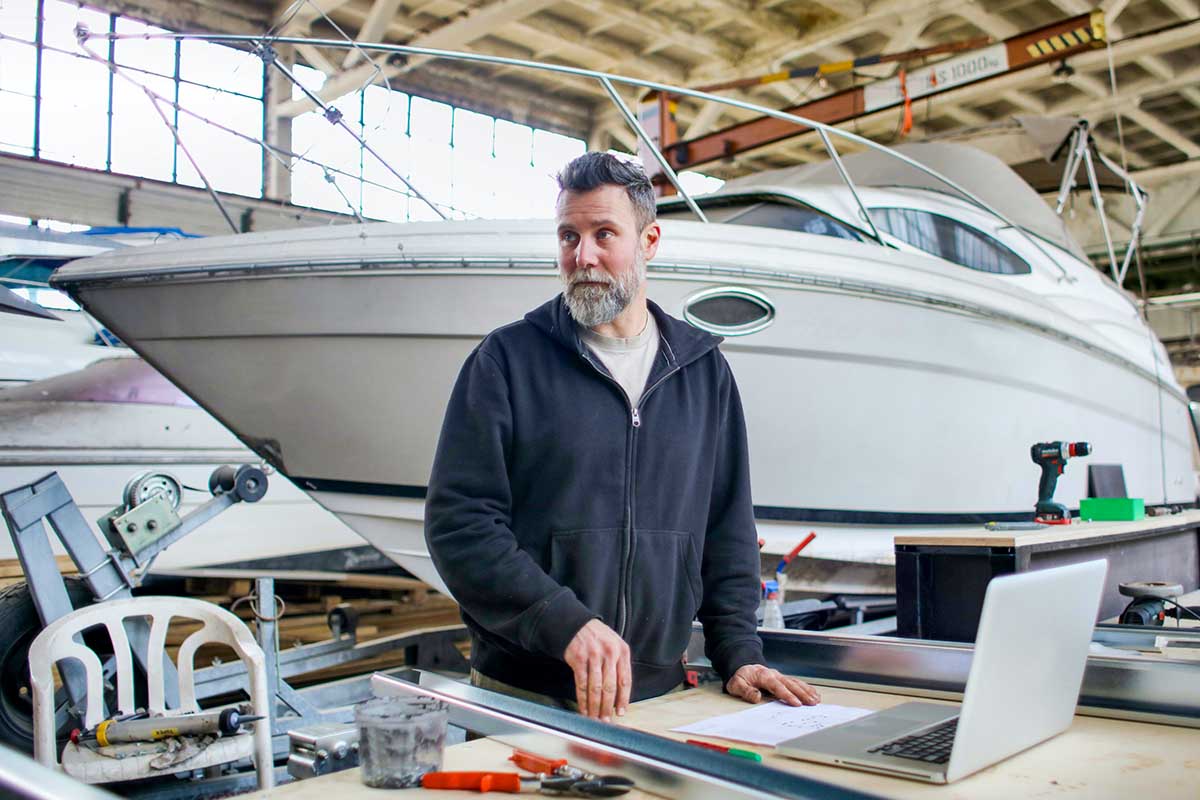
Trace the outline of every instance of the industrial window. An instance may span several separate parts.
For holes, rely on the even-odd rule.
[[[0,151],[198,187],[203,183],[187,157],[190,152],[216,190],[261,198],[265,164],[273,167],[276,158],[289,161],[292,203],[387,220],[434,219],[436,215],[410,193],[401,180],[342,129],[314,111],[292,118],[291,156],[263,150],[265,64],[250,51],[202,41],[136,38],[166,32],[143,22],[67,0],[0,0]],[[569,159],[586,151],[584,141],[412,96],[383,85],[366,85],[330,104],[342,112],[343,120],[394,168],[450,217],[525,218],[550,216],[557,191],[554,176]],[[74,33],[77,22],[97,33],[116,32],[133,38],[89,40],[88,48],[117,65],[118,76],[80,50]],[[291,74],[312,92],[320,89],[328,78],[320,71],[296,64]],[[716,180],[683,172],[689,191],[711,189]],[[178,146],[159,112],[178,130],[187,152]],[[152,102],[142,87],[158,96]]]
[[[60,0],[3,0],[0,4],[0,144],[0,150],[78,166],[193,185],[201,183],[158,112],[179,129],[183,141],[206,172],[215,189],[255,197],[262,196],[262,146],[255,141],[263,131],[263,62],[248,52],[207,43],[141,39],[89,40],[87,47],[101,59],[110,59],[118,65],[118,75],[80,49],[74,30],[79,23],[95,33],[157,34],[165,31],[122,16]],[[177,103],[242,136],[198,120],[173,106]],[[152,102],[143,87],[158,96]]]
[[[766,296],[749,288],[724,286],[703,290],[689,298],[685,304],[684,315],[686,320],[697,327],[719,335],[732,336],[744,335],[760,331],[773,321],[775,314],[774,306]]]
[[[334,103],[345,120],[384,159],[450,218],[525,218],[550,216],[557,191],[553,176],[567,160],[586,151],[583,141],[378,86],[369,86]],[[435,212],[408,191],[390,169],[361,147],[347,132],[333,126],[319,113],[308,111],[293,120],[293,148],[310,160],[296,162],[292,170],[292,202],[344,213],[357,208],[365,217],[396,221],[437,219]],[[298,64],[292,71],[313,92],[323,86],[324,74]]]
[[[974,270],[998,274],[1027,274],[1031,272],[1029,264],[1007,247],[981,231],[945,216],[924,211],[904,208],[871,208],[870,213],[875,224],[884,231],[921,250]]]
[[[807,206],[777,201],[752,198],[733,198],[724,200],[716,198],[706,202],[701,200],[700,205],[711,222],[763,227],[809,233],[861,242],[862,237],[850,227],[819,211]],[[670,206],[660,210],[659,217],[669,219],[695,219],[694,215],[684,204]]]

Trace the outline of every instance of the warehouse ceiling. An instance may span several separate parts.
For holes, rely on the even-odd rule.
[[[108,0],[99,4],[176,29],[258,34],[273,28],[278,34],[395,42],[563,64],[688,86],[989,36],[997,40],[1094,9],[1084,0],[1002,0],[998,2],[813,0],[802,2],[755,0],[411,0],[302,0],[298,4],[231,0]],[[1100,7],[1106,14],[1114,70],[1110,76],[1108,52],[1102,49],[1067,60],[1072,74],[1055,76],[1056,61],[916,103],[910,140],[953,135],[964,130],[983,129],[1016,114],[1082,115],[1091,121],[1102,148],[1119,161],[1121,138],[1129,167],[1144,169],[1200,157],[1200,8],[1197,0],[1105,0]],[[389,63],[381,57],[378,63],[394,88],[423,94],[487,113],[586,138],[592,147],[633,147],[633,136],[595,81],[508,68],[409,59],[407,63]],[[894,74],[899,64],[882,64],[828,77],[773,83],[728,95],[778,108],[796,105],[850,86]],[[376,71],[345,51],[301,45],[294,57],[328,74],[325,98],[360,88]],[[819,142],[801,138],[747,152],[707,170],[723,177],[822,157]],[[689,139],[753,116],[728,107],[687,101],[679,108],[680,132]],[[898,112],[886,112],[857,122],[854,130],[884,142],[897,138]],[[279,110],[286,116],[311,107],[287,102]]]

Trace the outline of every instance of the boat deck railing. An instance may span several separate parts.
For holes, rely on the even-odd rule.
[[[652,136],[646,131],[617,90],[617,85],[728,106],[788,122],[816,132],[874,240],[883,245],[883,239],[841,158],[834,140],[883,153],[930,177],[1006,225],[1018,231],[1059,270],[1059,280],[1070,282],[1076,279],[1052,257],[1034,235],[956,181],[910,157],[860,135],[809,118],[743,100],[704,91],[590,69],[493,55],[390,43],[279,35],[273,30],[260,35],[203,33],[161,33],[127,34],[112,32],[92,32],[82,25],[75,30],[80,46],[91,58],[104,64],[113,74],[143,89],[193,166],[234,233],[240,231],[177,130],[160,107],[160,102],[183,109],[127,74],[117,63],[88,46],[90,40],[157,39],[177,41],[198,40],[247,48],[262,59],[268,70],[276,70],[313,104],[327,120],[357,140],[360,146],[441,219],[447,219],[446,213],[388,161],[342,118],[341,112],[302,84],[280,59],[276,48],[282,44],[356,51],[367,59],[373,53],[425,59],[440,59],[559,74],[598,82],[632,131],[697,218],[708,223],[706,215],[681,182]],[[1087,166],[1099,212],[1103,215],[1084,138],[1075,140],[1069,167]],[[278,156],[303,157],[257,139]],[[1063,178],[1064,193],[1074,186],[1075,168]],[[1118,270],[1109,239],[1114,279],[1124,276],[1124,269]],[[1124,264],[1126,270],[1137,238],[1133,236]],[[298,0],[284,15],[292,13],[307,0]],[[351,209],[357,220],[364,221],[357,209]],[[230,133],[238,133],[212,122]]]

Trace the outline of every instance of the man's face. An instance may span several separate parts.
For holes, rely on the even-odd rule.
[[[643,291],[646,263],[656,252],[659,235],[657,222],[639,229],[634,207],[623,186],[605,185],[586,192],[561,191],[556,208],[558,247],[558,265],[568,309],[574,319],[587,328],[612,321]]]

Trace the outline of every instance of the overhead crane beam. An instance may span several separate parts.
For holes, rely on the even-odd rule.
[[[994,45],[939,62],[931,67],[910,73],[907,80],[909,98],[927,97],[1047,62],[1066,58],[1104,45],[1106,38],[1103,12],[1094,11],[1010,37]],[[674,170],[691,169],[806,132],[807,128],[772,117],[761,117],[686,141],[677,141],[668,128],[669,115],[659,114],[663,127],[656,132],[667,159]],[[845,122],[865,114],[902,106],[905,101],[898,77],[853,88],[786,109],[790,113],[828,124]]]

